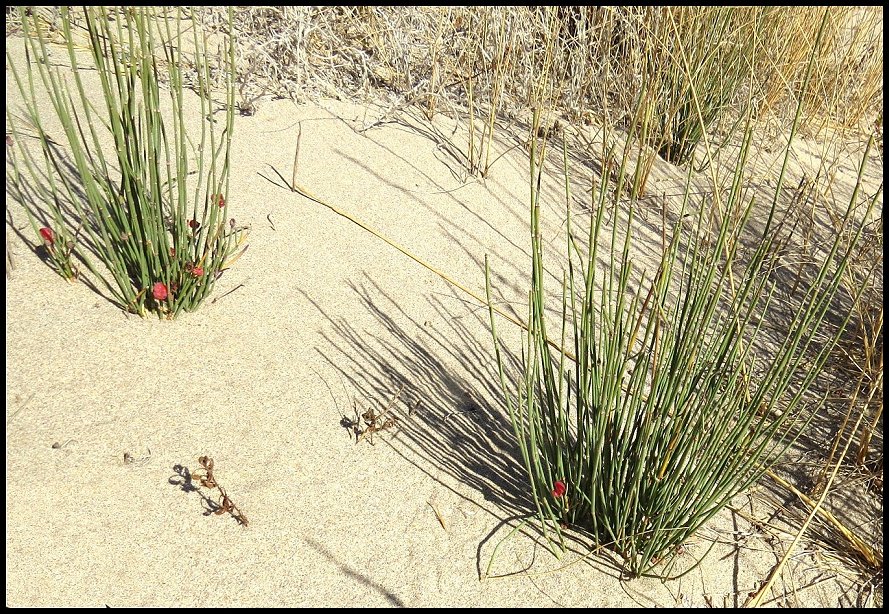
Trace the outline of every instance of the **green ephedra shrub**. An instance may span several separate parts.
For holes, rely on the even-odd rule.
[[[540,226],[541,153],[533,138],[531,157],[532,278],[527,333],[523,347],[523,371],[514,388],[507,382],[491,309],[491,324],[502,387],[541,526],[551,546],[564,543],[564,528],[569,526],[590,532],[596,544],[616,550],[632,575],[671,573],[655,566],[672,558],[695,531],[761,476],[781,455],[820,405],[808,394],[850,316],[829,333],[823,325],[861,231],[880,193],[862,203],[856,186],[835,241],[825,246],[826,255],[777,342],[764,352],[761,329],[775,315],[778,220],[777,205],[784,181],[787,156],[772,201],[756,209],[763,225],[751,254],[741,257],[741,238],[749,239],[748,222],[756,206],[741,187],[751,135],[748,124],[725,201],[693,203],[690,165],[682,207],[672,232],[665,228],[663,255],[656,270],[636,274],[631,257],[633,210],[609,232],[603,231],[603,212],[621,208],[608,200],[622,193],[626,175],[628,143],[613,191],[606,173],[593,190],[589,235],[581,242],[567,225],[568,268],[562,285],[561,319],[553,331],[545,316],[544,272]],[[798,108],[791,141],[801,116]],[[611,264],[597,267],[599,256]],[[722,220],[711,227],[712,213]]]
[[[57,273],[70,280],[78,275],[78,260],[105,284],[116,302],[125,310],[143,315],[151,311],[169,318],[198,307],[211,292],[217,277],[243,253],[246,234],[229,216],[228,193],[232,131],[234,122],[233,41],[226,35],[219,42],[218,61],[211,62],[207,36],[183,19],[181,9],[171,15],[137,7],[115,10],[87,6],[76,18],[66,7],[60,7],[60,28],[43,21],[38,11],[20,9],[27,63],[23,71],[16,67],[7,48],[7,57],[24,109],[24,122],[7,106],[7,121],[12,133],[12,182],[24,204],[33,228]],[[183,91],[193,87],[200,96],[200,116],[189,122]],[[84,76],[97,74],[98,84],[88,89]],[[45,100],[51,104],[52,126],[47,122]],[[95,267],[94,258],[104,263],[104,268]],[[192,124],[200,121],[199,136]]]

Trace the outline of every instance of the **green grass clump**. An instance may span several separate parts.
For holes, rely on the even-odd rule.
[[[15,150],[12,180],[54,268],[66,279],[78,276],[78,260],[104,282],[116,302],[125,310],[143,315],[150,311],[169,318],[196,309],[211,292],[217,278],[234,259],[245,234],[229,216],[228,189],[234,109],[233,44],[229,36],[222,39],[218,66],[211,66],[206,36],[184,23],[180,10],[172,17],[141,8],[128,8],[112,14],[107,8],[86,7],[78,21],[66,7],[60,9],[60,29],[43,23],[38,12],[19,10],[28,64],[22,73],[7,52],[8,62],[24,105],[24,124],[6,107]],[[187,130],[184,90],[193,86],[200,95],[200,139],[194,141]],[[47,98],[65,137],[51,133],[38,101]],[[101,81],[101,95],[91,98],[81,76],[93,70]],[[70,68],[58,66],[51,58],[59,38]],[[217,104],[212,98],[216,84],[222,85],[224,115],[215,116]],[[171,114],[163,114],[161,81],[168,83]],[[29,144],[36,139],[41,154],[34,154]],[[92,262],[95,257],[106,266],[101,272]],[[114,157],[107,159],[109,143],[113,143]],[[83,64],[83,51],[90,60]]]
[[[590,225],[586,246],[567,225],[568,268],[562,284],[561,320],[553,333],[545,315],[544,269],[540,228],[540,186],[544,156],[534,138],[531,155],[532,276],[527,333],[523,347],[523,372],[512,393],[504,371],[492,310],[491,323],[502,387],[544,536],[563,547],[565,526],[588,530],[598,547],[606,544],[622,556],[628,573],[669,575],[669,569],[654,570],[661,563],[671,559],[706,521],[756,481],[783,453],[820,405],[809,393],[850,317],[830,332],[823,324],[842,283],[852,254],[879,193],[861,206],[857,186],[842,217],[841,226],[800,302],[792,310],[784,335],[763,352],[762,327],[776,311],[776,278],[770,274],[779,267],[781,224],[778,208],[790,146],[771,203],[758,209],[742,188],[752,130],[749,118],[726,197],[693,204],[690,166],[683,202],[672,230],[666,228],[658,269],[637,274],[632,260],[633,202],[625,219],[604,231],[604,211],[621,209],[608,200],[623,193],[630,144],[626,144],[615,190],[605,173],[593,190]],[[751,253],[742,256],[741,243],[753,232],[747,225],[755,210],[762,223]],[[791,142],[801,118],[800,104],[791,133]],[[571,202],[568,192],[567,147],[565,152],[566,200]],[[532,136],[540,119],[536,113]]]
[[[643,20],[646,26],[639,35],[642,59],[641,104],[634,123],[651,127],[641,135],[665,160],[680,165],[689,161],[696,146],[707,132],[732,109],[741,89],[747,82],[753,66],[753,57],[757,43],[757,16],[750,11],[732,7],[678,7],[652,10],[652,15]]]

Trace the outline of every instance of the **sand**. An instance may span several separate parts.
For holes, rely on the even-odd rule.
[[[687,546],[686,563],[712,549],[703,564],[680,580],[625,579],[614,555],[589,555],[580,545],[556,560],[530,526],[501,544],[488,577],[482,580],[494,548],[531,509],[513,436],[501,399],[486,311],[424,268],[341,216],[281,187],[270,167],[291,175],[298,124],[302,126],[298,181],[317,195],[357,216],[479,293],[484,291],[483,257],[489,253],[499,305],[523,313],[529,265],[527,152],[518,146],[498,161],[487,180],[470,179],[414,118],[362,129],[384,114],[380,107],[332,100],[309,104],[263,100],[254,116],[236,117],[229,212],[251,228],[247,253],[222,277],[212,298],[201,309],[171,322],[128,315],[83,283],[67,284],[30,250],[36,241],[21,207],[7,194],[7,234],[15,265],[6,287],[6,603],[11,606],[565,606],[740,605],[755,591],[780,556],[780,546],[729,509],[720,514]],[[815,551],[802,550],[767,600],[770,604],[835,605],[852,601],[848,580],[831,572]],[[228,514],[206,514],[208,489],[191,490],[181,475],[205,455],[215,460],[214,476],[250,522],[244,527]],[[557,273],[564,209],[557,172],[548,179],[544,231],[553,243],[551,272]],[[357,443],[347,421],[369,408],[384,409],[402,388],[392,410],[399,424]],[[504,322],[501,332],[505,346],[517,353],[522,336]],[[502,152],[517,139],[506,126],[496,146]],[[18,38],[8,39],[19,67],[24,65]],[[19,104],[7,69],[7,105]]]

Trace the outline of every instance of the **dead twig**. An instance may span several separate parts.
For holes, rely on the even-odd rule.
[[[203,469],[203,475],[197,471],[192,474],[192,477],[197,478],[202,486],[209,488],[215,488],[219,490],[222,498],[221,503],[217,503],[217,509],[211,513],[216,515],[221,515],[225,513],[229,513],[241,524],[246,527],[249,522],[245,515],[234,504],[221,486],[217,482],[213,474],[214,460],[207,456],[202,456],[198,460]]]
[[[403,383],[398,391],[386,407],[380,414],[376,414],[373,407],[362,413],[359,420],[357,414],[358,410],[355,408],[356,420],[351,423],[355,431],[356,437],[356,444],[366,438],[373,446],[373,434],[380,431],[395,427],[398,421],[397,417],[387,415],[405,387]],[[359,423],[363,420],[365,428],[362,430]]]
[[[441,513],[431,501],[427,501],[427,503],[432,509],[437,519],[444,530],[447,531],[447,527]]]

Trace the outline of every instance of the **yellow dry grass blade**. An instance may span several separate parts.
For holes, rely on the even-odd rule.
[[[841,533],[869,564],[875,567],[880,567],[883,563],[883,558],[882,554],[871,547],[853,532],[844,525],[828,510],[818,507],[817,512],[820,516],[832,525],[835,529]],[[766,474],[781,486],[797,496],[810,507],[815,508],[818,503],[770,470]]]

